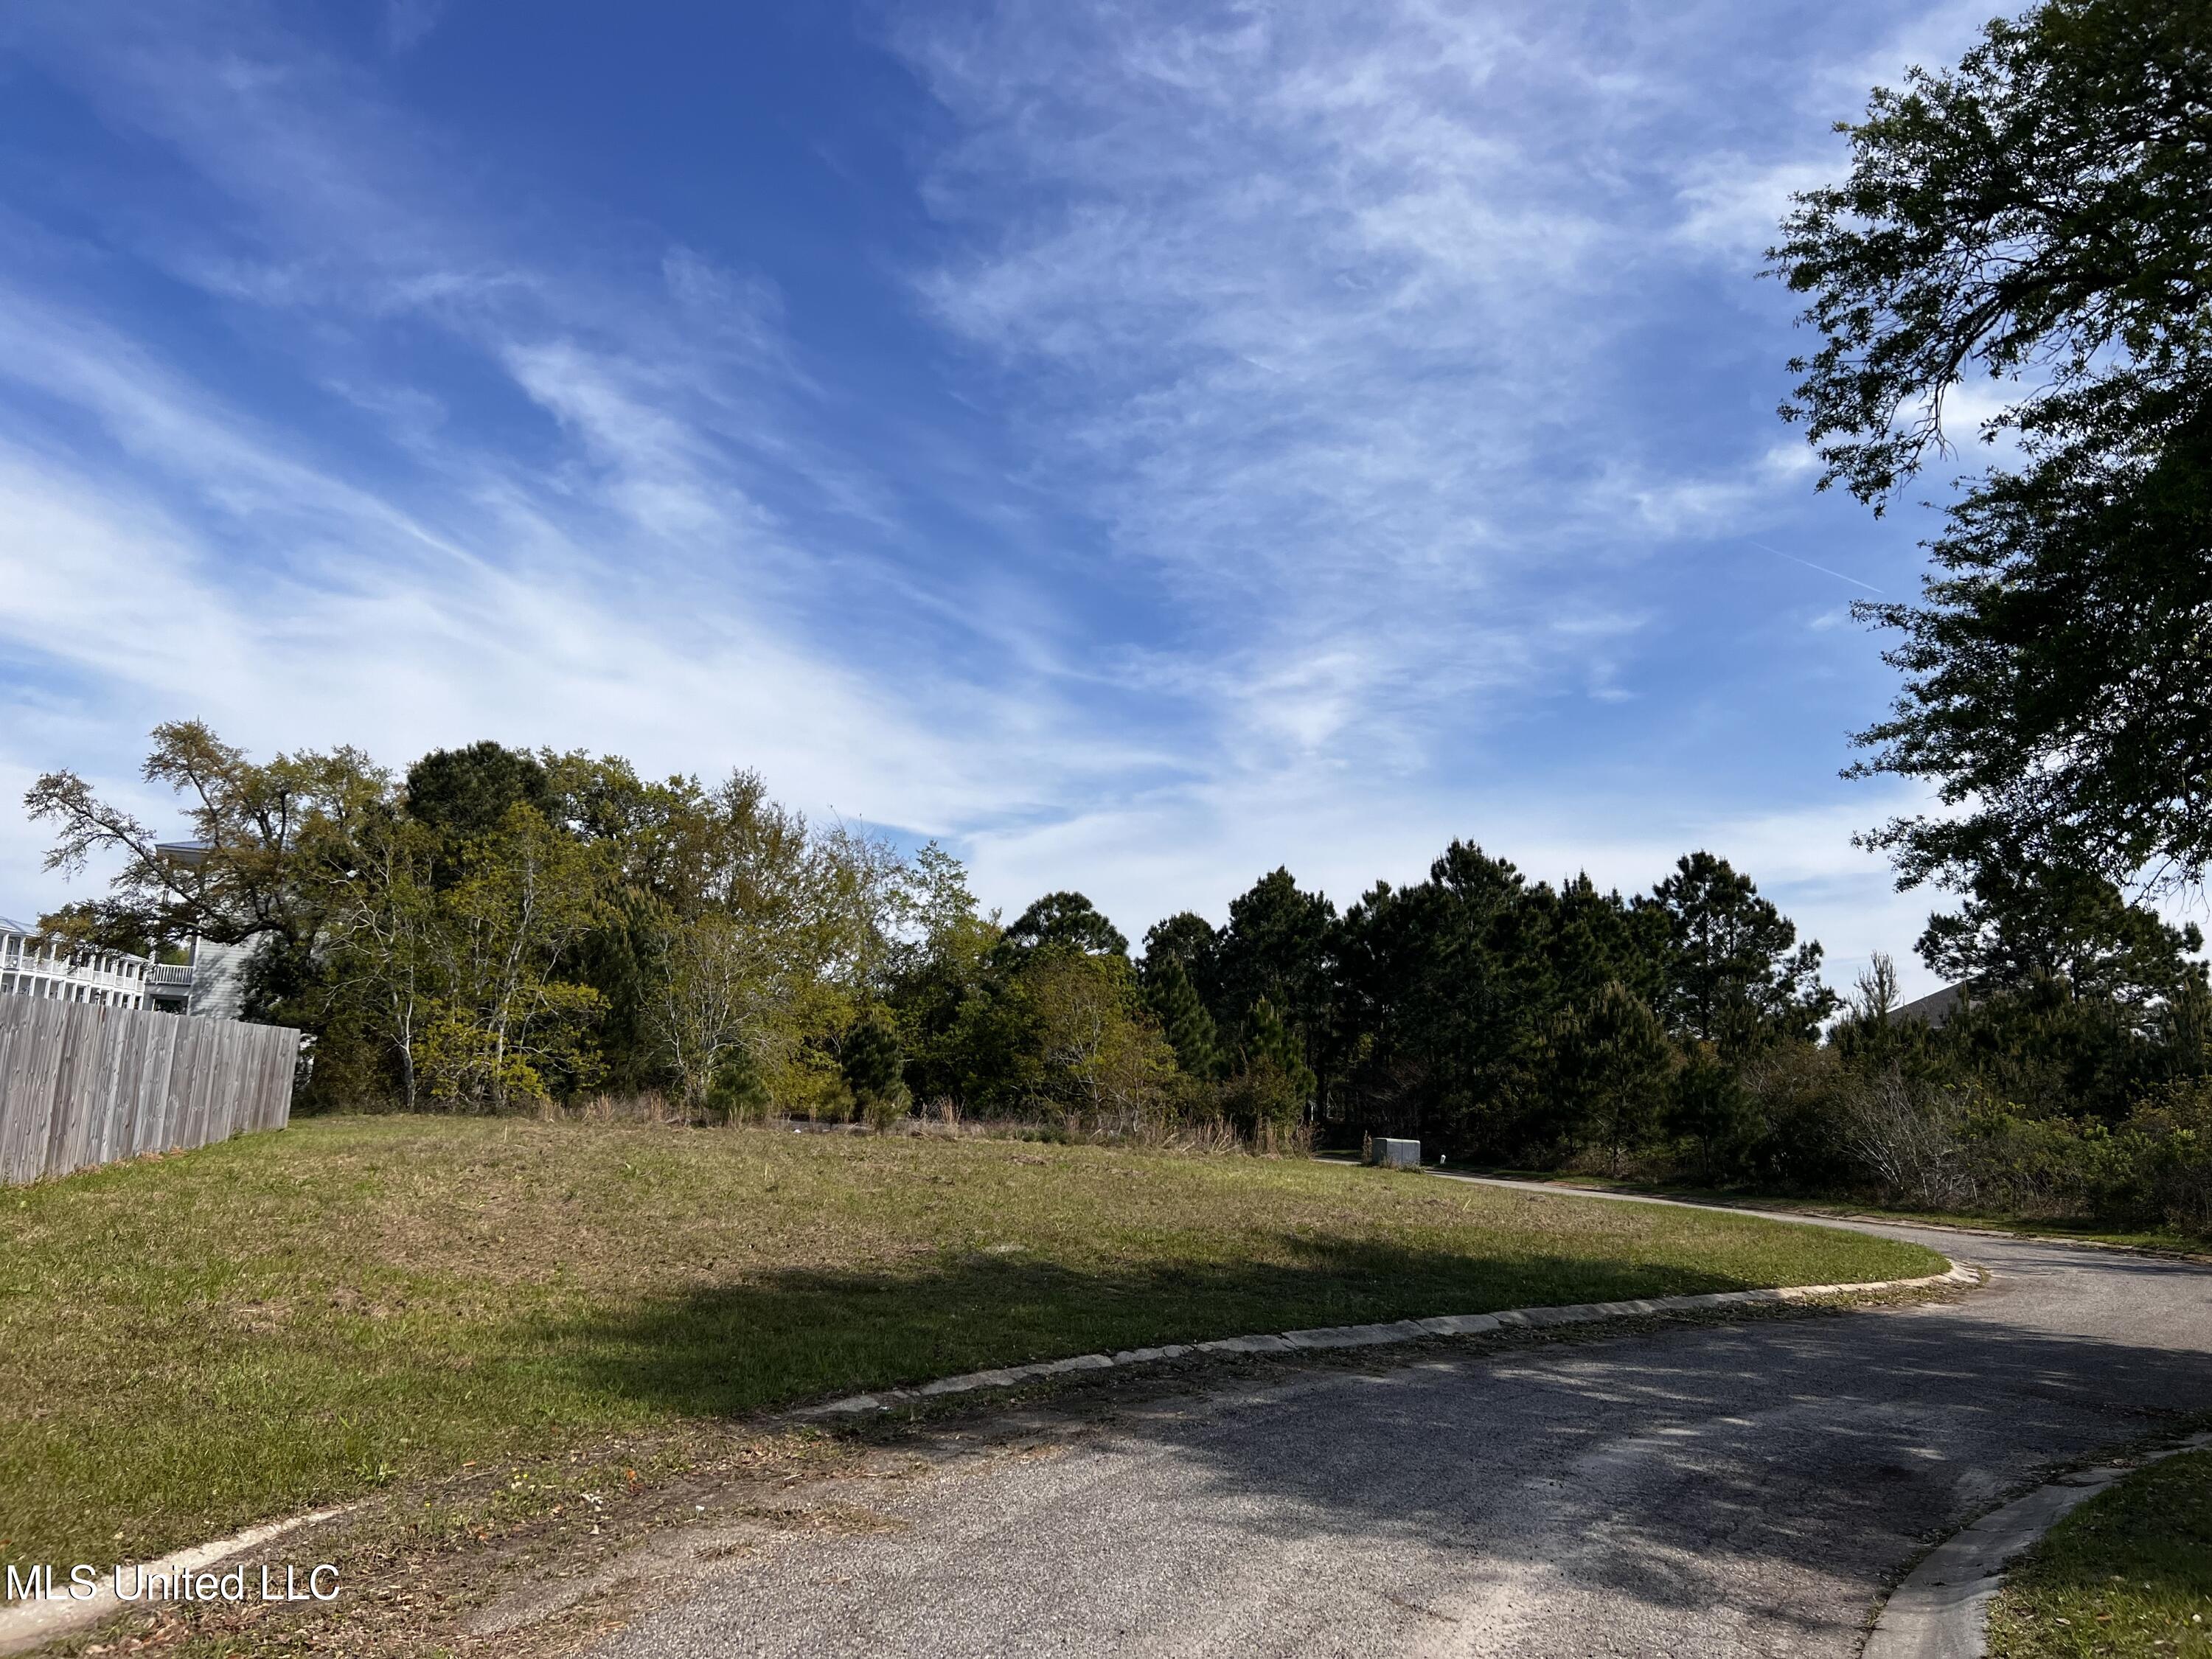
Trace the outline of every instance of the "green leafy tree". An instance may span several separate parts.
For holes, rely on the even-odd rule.
[[[2166,1078],[2193,1079],[2212,1073],[2212,986],[2203,966],[2195,967],[2158,1011],[2152,1031],[2160,1073]]]
[[[391,780],[357,750],[304,751],[257,763],[197,720],[157,726],[141,777],[179,796],[186,834],[168,839],[123,807],[102,799],[81,775],[66,770],[43,775],[24,797],[28,817],[54,827],[55,839],[45,867],[76,876],[97,858],[118,862],[105,897],[70,907],[41,924],[59,936],[133,951],[203,939],[222,944],[263,943],[288,958],[304,959],[322,927],[333,881],[343,881],[350,865],[349,835],[360,816],[389,801]]]
[[[392,1078],[399,1103],[411,1111],[424,1103],[420,1052],[440,994],[443,919],[434,876],[441,843],[434,833],[395,810],[367,814],[350,837],[348,870],[327,908],[319,944],[324,968],[312,993],[301,998],[319,1035],[311,1090],[319,1100],[346,1103],[378,1097],[380,1070]]]
[[[1510,861],[1488,855],[1472,843],[1454,842],[1431,866],[1426,881],[1401,889],[1379,883],[1345,916],[1339,943],[1339,1054],[1344,1076],[1332,1095],[1351,1118],[1382,1132],[1412,1134],[1451,1154],[1513,1155],[1543,1060],[1546,1024],[1560,1004],[1548,963],[1534,944],[1529,884]]]
[[[1049,946],[1032,951],[1018,970],[1015,991],[1028,1016],[1028,1029],[1037,1056],[1038,1101],[1068,1112],[1082,1112],[1096,1121],[1133,1124],[1161,1113],[1175,1070],[1174,1053],[1144,1015],[1132,967],[1124,956]]]
[[[1756,1097],[1744,1084],[1740,1068],[1725,1063],[1711,1043],[1692,1042],[1683,1054],[1668,1091],[1666,1127],[1692,1146],[1699,1177],[1710,1182],[1726,1182],[1753,1174],[1768,1128]]]
[[[1147,981],[1171,959],[1180,963],[1211,1014],[1220,1006],[1219,953],[1223,936],[1205,918],[1191,911],[1182,911],[1163,920],[1147,929],[1140,971]]]
[[[787,1109],[813,1111],[838,1104],[842,1086],[836,1052],[841,1036],[890,982],[898,952],[896,937],[911,908],[905,868],[883,844],[835,824],[823,830],[769,799],[755,775],[738,772],[712,793],[675,784],[664,810],[625,811],[623,828],[587,843],[611,860],[648,834],[668,841],[651,860],[653,933],[646,952],[654,969],[641,1028],[689,1104],[702,1104],[733,1050],[744,1049],[753,1077]]]
[[[1832,481],[1880,507],[1955,436],[1955,392],[1978,375],[1995,384],[1998,406],[1977,435],[2017,440],[2017,459],[1987,469],[1951,506],[1920,603],[1863,605],[1860,614],[1903,637],[1888,659],[1908,677],[1893,715],[1859,736],[1873,755],[1854,770],[1930,780],[1952,812],[1896,819],[1869,838],[1895,854],[1904,880],[1959,883],[2009,855],[2130,882],[2195,883],[2212,855],[2212,705],[2202,693],[2212,665],[2212,156],[2205,111],[2212,93],[2212,11],[2169,0],[2045,0],[2016,20],[1996,20],[1954,70],[1912,72],[1901,91],[1879,90],[1850,135],[1850,177],[1798,198],[1772,267],[1810,301],[1803,319],[1822,337],[1784,415],[1804,422]]]
[[[1328,1028],[1332,999],[1332,959],[1337,925],[1335,908],[1323,894],[1302,891],[1286,868],[1277,868],[1231,902],[1229,923],[1219,937],[1215,966],[1221,1024],[1232,1028],[1242,1024],[1249,1008],[1264,1000],[1300,1039],[1309,1060],[1317,1057]]]
[[[960,860],[932,842],[915,857],[908,934],[891,969],[886,995],[907,1054],[909,1084],[925,1103],[944,1100],[981,1110],[1019,1097],[1028,1080],[1004,1074],[1020,1047],[1020,1012],[1004,1005],[1008,980],[998,946],[1002,932],[994,917],[980,915]]]
[[[453,878],[462,846],[500,831],[514,805],[528,805],[550,823],[561,822],[560,808],[543,764],[532,756],[487,739],[460,749],[434,750],[410,767],[404,784],[408,816],[436,834],[444,850],[440,864],[441,885]]]
[[[441,899],[434,952],[440,990],[418,1051],[418,1066],[434,1099],[497,1109],[596,1083],[600,1064],[592,1031],[605,1006],[599,992],[562,972],[599,916],[603,890],[600,869],[590,848],[556,829],[533,807],[518,801],[493,830],[462,843],[452,884]]]

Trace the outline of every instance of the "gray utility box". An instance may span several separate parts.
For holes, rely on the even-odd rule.
[[[1391,1167],[1419,1167],[1420,1161],[1420,1144],[1418,1140],[1407,1139],[1372,1138],[1370,1142],[1367,1162],[1372,1164]]]

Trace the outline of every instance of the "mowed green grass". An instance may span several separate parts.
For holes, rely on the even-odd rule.
[[[395,1480],[575,1444],[591,1437],[1004,1364],[1248,1332],[1649,1295],[1911,1277],[1941,1271],[1941,1258],[1913,1246],[1757,1218],[1510,1191],[1306,1161],[1185,1158],[1036,1144],[422,1117],[319,1119],[201,1151],[0,1194],[0,1559],[98,1561],[149,1554]]]
[[[1990,1615],[1990,1652],[1995,1659],[2072,1659],[2076,1656],[2172,1656],[2202,1659],[2212,1655],[2212,1451],[2171,1457],[2142,1469],[2071,1512],[2010,1572]]]

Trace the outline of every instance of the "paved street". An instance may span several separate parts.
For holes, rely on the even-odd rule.
[[[1061,1450],[988,1463],[948,1455],[940,1473],[854,1495],[893,1523],[872,1534],[793,1537],[678,1593],[601,1650],[609,1656],[832,1656],[1230,1655],[1801,1656],[1853,1655],[1885,1579],[1923,1546],[2043,1467],[2212,1407],[2212,1270],[2066,1246],[1882,1228],[1990,1268],[1994,1281],[1953,1304],[1729,1326],[1689,1327],[1497,1355],[1267,1374],[1264,1381],[1150,1401],[1065,1437]]]

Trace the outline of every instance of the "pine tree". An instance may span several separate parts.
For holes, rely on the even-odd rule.
[[[1248,1071],[1267,1068],[1281,1076],[1290,1093],[1297,1097],[1301,1111],[1310,1101],[1316,1085],[1316,1075],[1304,1060],[1304,1044],[1264,997],[1254,1005],[1245,1018],[1244,1057]]]
[[[1146,1000],[1175,1053],[1179,1066],[1188,1076],[1203,1079],[1213,1076],[1220,1066],[1216,1027],[1182,962],[1169,956],[1152,969],[1145,986]]]

